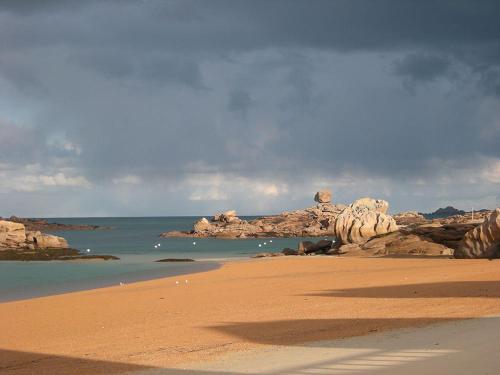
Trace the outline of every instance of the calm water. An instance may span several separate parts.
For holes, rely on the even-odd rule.
[[[161,238],[157,236],[162,232],[173,230],[189,230],[197,217],[155,217],[151,218],[53,218],[49,221],[71,224],[90,224],[112,228],[108,230],[84,231],[61,231],[52,233],[66,238],[71,246],[85,252],[90,248],[90,254],[110,254],[120,257],[120,261],[71,263],[65,262],[0,262],[0,300],[4,301],[100,287],[167,276],[177,275],[213,269],[218,266],[217,260],[234,258],[247,257],[262,251],[278,251],[285,247],[296,248],[300,238],[284,239],[265,239],[223,240],[204,238]],[[189,263],[155,263],[155,260],[174,257],[191,258],[198,261]]]

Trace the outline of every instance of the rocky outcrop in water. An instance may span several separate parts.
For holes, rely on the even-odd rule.
[[[177,231],[162,233],[161,237],[201,237],[234,238],[297,237],[306,237],[329,236],[334,235],[335,224],[335,218],[347,207],[341,204],[319,203],[317,205],[306,209],[289,212],[284,212],[278,215],[267,216],[248,221],[240,219],[237,215],[235,211],[227,211],[221,214],[215,214],[211,221],[205,218],[200,219],[194,223],[192,231],[186,232],[181,232]]]
[[[25,249],[59,249],[68,248],[68,244],[64,238],[52,235],[44,234],[38,231],[26,231],[24,224],[1,220],[0,221],[0,250]]]
[[[11,218],[5,219],[7,221],[19,223],[24,225],[26,230],[31,231],[57,231],[80,230],[86,230],[109,229],[94,225],[70,224],[64,224],[60,223],[50,222],[46,219],[28,218],[22,218],[14,216],[9,217]]]
[[[66,260],[101,260],[120,259],[116,257],[108,255],[86,255],[80,254],[78,250],[69,248],[67,241],[61,237],[42,233],[39,231],[27,231],[24,224],[4,220],[0,220],[0,260],[31,261]]]
[[[458,249],[454,255],[458,258],[496,258],[500,257],[500,208],[498,208],[492,212],[490,216],[485,219],[483,223],[467,232],[462,240]]]
[[[170,232],[162,233],[161,237],[215,237],[220,238],[303,237],[336,236],[346,243],[360,243],[376,235],[396,230],[397,226],[392,218],[386,214],[389,205],[386,201],[369,198],[363,198],[354,202],[349,206],[342,204],[334,204],[330,203],[331,195],[330,191],[321,191],[315,194],[315,200],[320,202],[315,206],[300,210],[282,213],[278,215],[267,216],[248,221],[240,219],[233,210],[214,215],[211,221],[205,218],[196,221],[193,226],[193,230],[188,232]]]

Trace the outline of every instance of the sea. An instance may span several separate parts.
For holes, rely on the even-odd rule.
[[[78,262],[52,261],[0,261],[0,302],[30,298],[117,285],[170,276],[178,276],[217,269],[224,260],[248,258],[260,252],[276,252],[286,247],[297,248],[299,241],[308,240],[317,241],[317,238],[227,239],[203,238],[160,238],[159,233],[175,230],[190,230],[194,222],[201,217],[125,217],[103,218],[46,218],[52,223],[97,225],[106,229],[75,231],[59,231],[47,232],[66,238],[70,246],[86,254],[116,255],[121,260],[109,261],[82,261]],[[175,262],[154,262],[165,258],[190,258],[196,261],[179,263]],[[241,217],[248,220],[256,217]]]

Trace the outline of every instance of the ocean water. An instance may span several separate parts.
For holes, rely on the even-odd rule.
[[[259,252],[268,251],[278,251],[286,247],[296,248],[300,240],[319,240],[310,238],[240,239],[236,240],[205,238],[159,238],[160,233],[173,230],[189,230],[199,217],[135,217],[133,218],[50,218],[49,221],[70,224],[82,224],[97,225],[111,228],[92,231],[64,231],[50,232],[68,239],[70,246],[90,254],[106,254],[119,256],[120,260],[101,262],[14,262],[0,261],[0,301],[6,301],[83,290],[144,280],[210,270],[217,268],[220,260],[249,257]],[[193,258],[196,262],[182,263],[158,263],[154,261],[163,258]]]

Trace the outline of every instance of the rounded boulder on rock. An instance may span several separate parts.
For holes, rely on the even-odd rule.
[[[330,203],[332,198],[332,194],[331,191],[327,190],[320,190],[322,191],[318,191],[315,195],[314,200],[315,201],[319,203]]]

